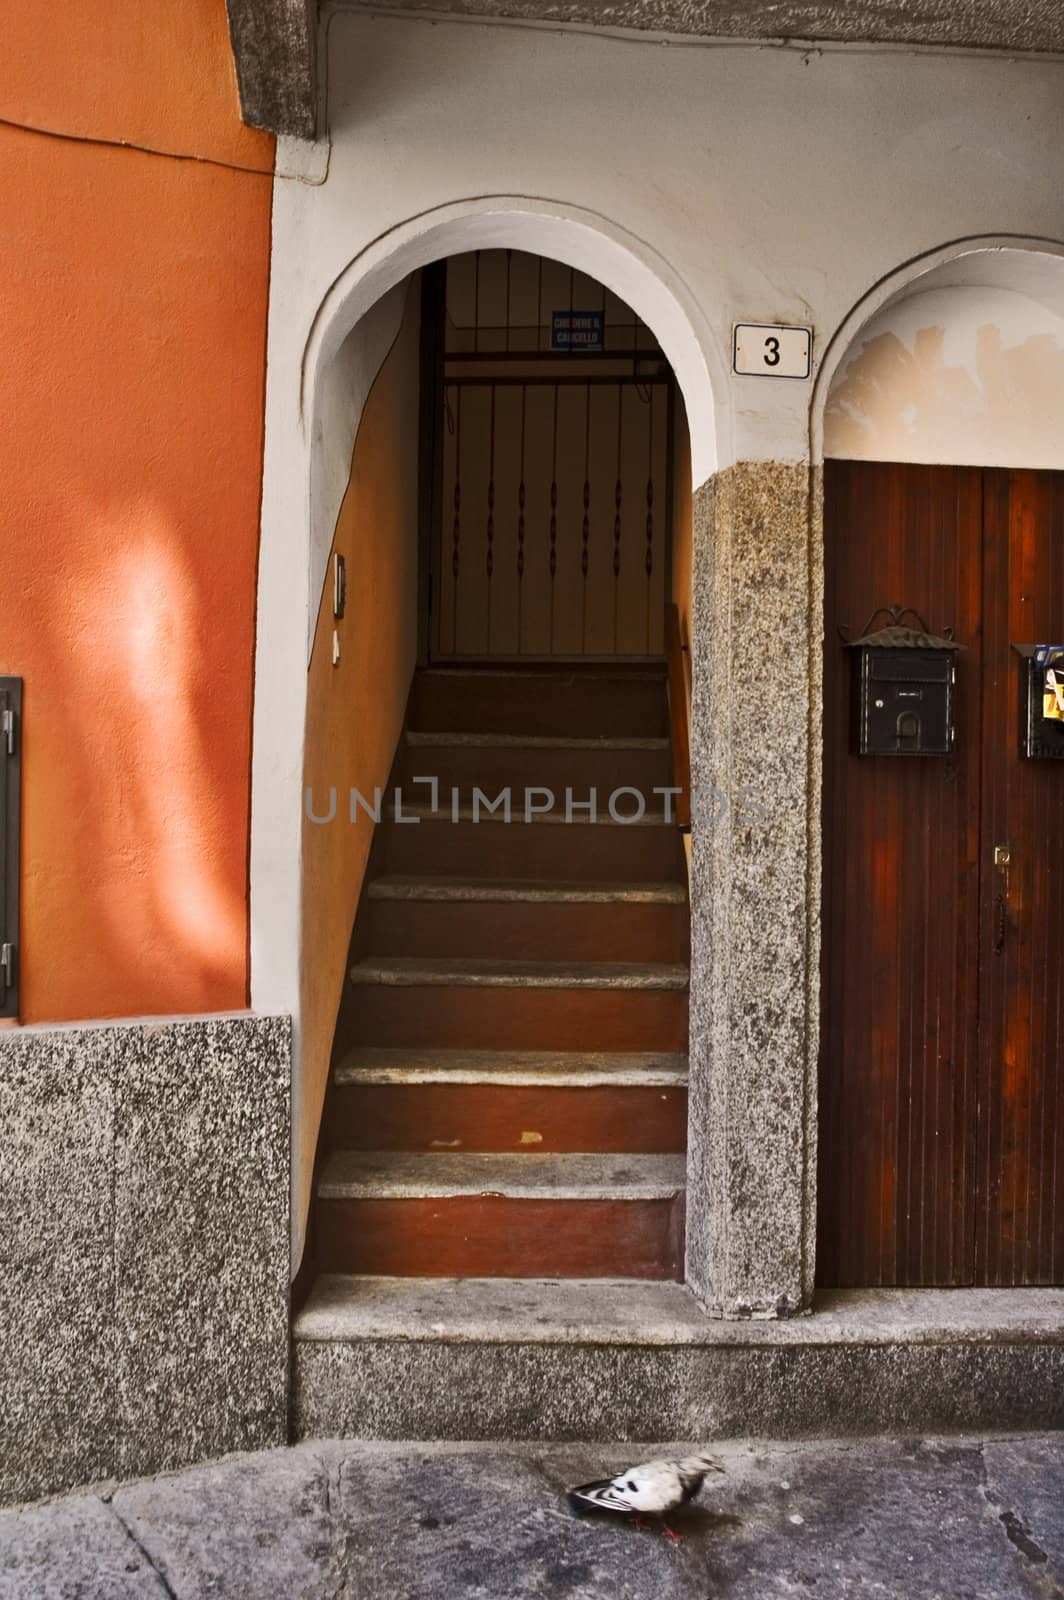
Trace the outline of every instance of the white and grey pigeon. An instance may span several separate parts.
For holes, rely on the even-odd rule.
[[[634,1466],[612,1478],[592,1482],[569,1489],[568,1497],[573,1509],[581,1513],[595,1510],[633,1515],[637,1519],[643,1516],[663,1518],[698,1495],[707,1474],[725,1470],[717,1458],[707,1455],[698,1455],[674,1461],[655,1460]]]

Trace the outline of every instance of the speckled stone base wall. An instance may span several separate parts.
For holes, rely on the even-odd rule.
[[[815,1201],[815,1123],[819,932],[819,841],[821,569],[817,477],[804,464],[745,463],[723,470],[697,494],[694,509],[692,935],[691,1043],[687,1279],[713,1315],[789,1315],[807,1304],[812,1292]]]
[[[231,1452],[285,1442],[288,1402],[290,1019],[249,1017],[11,1032],[0,1042],[0,1503],[29,1499],[102,1479],[136,1477]]]
[[[1064,1346],[1060,1342],[834,1345],[621,1346],[557,1344],[465,1343],[397,1341],[296,1344],[294,1420],[296,1438],[635,1440],[923,1433],[1064,1427]]]

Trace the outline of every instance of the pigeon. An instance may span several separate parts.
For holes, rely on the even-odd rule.
[[[708,1473],[725,1471],[719,1461],[710,1455],[698,1455],[675,1461],[655,1460],[630,1468],[611,1479],[599,1480],[569,1489],[568,1496],[571,1506],[579,1514],[594,1510],[633,1515],[638,1523],[643,1515],[662,1518],[694,1498]]]

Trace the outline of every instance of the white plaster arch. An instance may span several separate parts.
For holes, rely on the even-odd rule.
[[[810,462],[819,467],[824,461],[825,412],[835,379],[864,328],[882,312],[918,294],[937,288],[982,287],[1011,287],[1029,295],[1057,315],[1064,314],[1064,240],[1003,234],[971,236],[952,241],[900,265],[880,279],[852,308],[834,332],[820,360],[811,397],[809,421]]]
[[[812,471],[824,466],[825,413],[833,385],[863,329],[885,310],[932,289],[966,287],[1016,288],[1042,303],[1056,315],[1064,315],[1064,241],[1046,237],[997,234],[962,237],[905,262],[877,281],[852,307],[828,341],[817,368],[809,410],[809,458]],[[814,648],[810,660],[811,677],[809,747],[812,754],[812,802],[809,813],[809,845],[814,857],[818,856],[822,809],[823,732],[822,721],[823,666],[821,649]],[[824,637],[824,574],[825,568],[823,496],[814,492],[811,499],[810,530],[810,631],[814,641]],[[819,986],[821,891],[819,878],[812,880],[807,905],[808,944],[813,981]],[[805,1194],[803,1209],[805,1238],[815,1242],[817,1223],[815,1154],[812,1179]]]
[[[294,1018],[293,1129],[298,1129],[302,1103],[300,1070],[301,820],[308,628],[319,597],[311,577],[311,542],[323,424],[322,401],[331,364],[357,323],[411,273],[434,261],[468,250],[510,247],[560,260],[597,279],[635,310],[657,338],[680,383],[691,427],[693,484],[697,488],[731,455],[730,412],[714,398],[726,394],[724,362],[706,318],[682,279],[652,247],[604,216],[569,204],[519,196],[489,196],[454,202],[410,218],[365,245],[331,281],[302,335],[284,289],[271,288],[254,699],[250,863],[250,1000],[253,1011],[285,1013]]]
[[[691,433],[693,485],[697,489],[728,456],[728,439],[720,437],[728,416],[714,396],[724,392],[725,366],[702,310],[678,275],[650,245],[600,214],[568,204],[516,196],[495,196],[451,203],[404,222],[371,243],[339,274],[321,303],[307,341],[301,384],[301,415],[312,426],[326,368],[356,324],[384,294],[415,270],[452,255],[480,249],[512,248],[564,262],[600,282],[632,308],[656,336],[675,373],[684,398]]]

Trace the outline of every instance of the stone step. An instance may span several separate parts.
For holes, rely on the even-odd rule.
[[[419,1050],[366,1048],[350,1050],[334,1070],[334,1080],[339,1086],[378,1084],[506,1084],[512,1086],[572,1088],[603,1087],[686,1087],[688,1062],[686,1055],[626,1052],[594,1054],[576,1052]]]
[[[460,797],[457,806],[445,794],[433,805],[430,797],[403,798],[397,809],[394,797],[383,802],[382,820],[386,825],[408,828],[427,823],[447,824],[453,827],[466,823],[486,829],[518,826],[527,829],[549,826],[574,828],[582,830],[614,829],[632,831],[671,829],[677,826],[661,807],[641,804],[639,796],[618,796],[610,807],[611,795],[599,796],[592,812],[590,795],[574,794],[569,800],[561,793],[553,796],[549,807],[546,797],[516,795],[512,797],[508,817],[505,800],[498,804],[494,795],[475,802]]]
[[[451,730],[551,736],[668,736],[668,719],[664,665],[616,666],[560,664],[513,668],[437,667],[415,673],[409,708],[409,726],[416,731]]]
[[[687,1100],[686,1089],[609,1084],[597,1087],[514,1086],[502,1081],[473,1083],[406,1082],[337,1084],[331,1105],[329,1135],[335,1147],[353,1150],[578,1153],[682,1153],[686,1144]]]
[[[438,1154],[337,1151],[326,1160],[316,1189],[320,1197],[327,1200],[409,1200],[477,1197],[537,1201],[634,1201],[671,1200],[682,1194],[685,1182],[685,1162],[682,1156],[665,1155],[535,1154]]]
[[[679,829],[659,814],[638,822],[616,823],[606,818],[593,823],[576,810],[567,824],[563,804],[552,812],[535,814],[525,823],[523,811],[515,811],[508,825],[502,814],[483,811],[475,823],[468,807],[455,823],[447,810],[434,811],[424,806],[403,807],[407,822],[386,821],[382,825],[382,869],[387,876],[469,878],[641,883],[686,882],[686,861]]]
[[[297,1438],[348,1438],[589,1441],[939,1433],[1064,1426],[1064,1290],[841,1291],[819,1296],[813,1315],[778,1321],[725,1321],[709,1317],[682,1283],[593,1280],[422,1279],[322,1275],[294,1324],[294,1428]]]
[[[575,1153],[683,1153],[687,1141],[686,1057],[623,1054],[592,1056],[575,1053],[411,1052],[363,1050],[349,1052],[334,1071],[328,1134],[333,1148],[354,1150]]]
[[[324,1274],[316,1280],[306,1302],[294,1320],[293,1337],[297,1343],[329,1343],[364,1340],[413,1339],[424,1342],[455,1341],[601,1344],[688,1342],[705,1330],[706,1316],[689,1290],[681,1283],[607,1279],[552,1281],[509,1279],[427,1279]]]
[[[673,902],[598,899],[560,902],[536,898],[446,900],[430,898],[371,901],[364,920],[368,931],[368,947],[375,955],[433,959],[443,954],[473,960],[500,959],[573,964],[599,963],[688,964],[690,949],[690,927],[686,904]]]
[[[592,735],[579,737],[543,736],[508,733],[486,733],[411,729],[404,736],[410,748],[448,748],[537,750],[585,752],[669,752],[670,744],[669,737],[617,736],[613,737]]]
[[[681,963],[689,958],[690,934],[686,897],[682,884],[617,884],[388,876],[372,881],[367,892],[368,947],[376,955],[522,959],[531,961]]]
[[[410,803],[429,791],[415,783],[414,779],[435,778],[448,805],[453,787],[469,803],[474,785],[492,798],[503,788],[511,788],[519,805],[525,787],[547,787],[564,803],[565,790],[583,797],[594,787],[604,810],[610,794],[622,787],[632,787],[645,797],[648,809],[663,809],[663,797],[653,792],[672,785],[672,764],[669,739],[662,737],[558,737],[512,734],[409,730],[400,754],[399,777]]]
[[[417,986],[374,980],[351,985],[358,1003],[342,1008],[335,1041],[338,1056],[353,1047],[553,1052],[586,1050],[667,1053],[686,1052],[688,1044],[688,997],[686,987],[570,985],[463,984],[440,980]]]
[[[337,1032],[337,1054],[357,1045],[430,1049],[568,1051],[585,1049],[673,1053],[688,1049],[688,969],[683,964],[505,962],[482,959],[374,958],[355,963],[350,978],[359,1004],[344,1008]]]
[[[317,1188],[317,1261],[324,1271],[423,1277],[589,1277],[676,1278],[682,1270],[682,1229],[685,1162],[681,1155],[523,1154],[440,1154],[337,1151],[325,1160]]]
[[[483,958],[418,958],[395,956],[372,956],[356,963],[349,971],[350,981],[357,985],[380,985],[409,988],[443,987],[454,988],[496,988],[586,990],[686,990],[690,978],[687,966],[679,963],[569,962],[494,960]]]
[[[382,901],[424,901],[450,903],[518,903],[559,905],[572,904],[644,905],[649,904],[686,905],[686,892],[680,883],[632,883],[569,881],[558,882],[457,877],[385,875],[372,880],[367,887],[368,898]]]
[[[430,669],[416,674],[399,768],[402,811],[390,796],[379,833],[379,875],[367,889],[335,1045],[341,1062],[331,1085],[315,1211],[316,1261],[328,1271],[415,1276],[675,1279],[682,1267],[689,933],[685,855],[678,829],[652,791],[670,781],[665,677],[660,666],[551,666]],[[492,800],[502,788],[518,789],[510,815],[475,805],[474,786]],[[552,790],[553,809],[525,814],[525,790],[541,785]],[[579,808],[592,787],[599,791],[596,817]],[[429,776],[441,784],[435,805],[428,786],[413,781]]]

